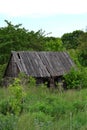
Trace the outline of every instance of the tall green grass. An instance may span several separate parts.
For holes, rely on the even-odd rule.
[[[58,90],[51,90],[47,88],[43,85],[37,87],[32,85],[27,85],[29,86],[21,86],[23,91],[27,94],[26,95],[21,105],[22,105],[22,111],[18,114],[14,113],[10,113],[10,112],[5,115],[0,111],[0,114],[2,118],[0,118],[0,123],[4,126],[0,126],[0,130],[42,130],[86,130],[87,128],[87,89],[77,90],[68,90],[60,93]],[[13,96],[13,93],[9,93],[8,89],[0,88],[0,110],[1,110],[3,100],[7,101],[8,98]],[[14,125],[14,129],[13,127]]]

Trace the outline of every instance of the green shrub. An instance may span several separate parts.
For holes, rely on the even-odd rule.
[[[31,113],[25,113],[27,114],[22,114],[19,119],[16,126],[16,130],[35,130],[36,127],[35,126],[34,119]]]
[[[16,116],[12,115],[8,115],[6,116],[2,114],[0,114],[0,130],[16,130],[14,129],[16,126],[16,122],[17,124],[18,118]]]
[[[0,103],[0,113],[6,115],[10,112],[11,114],[12,112],[12,108],[9,102],[9,99],[3,99],[5,100],[1,100]]]
[[[35,78],[31,77],[29,77],[29,82],[28,86],[31,87],[32,87],[36,86],[36,82]]]
[[[85,67],[81,68],[81,76],[82,88],[87,88],[87,68],[83,68]]]
[[[14,81],[14,83],[8,87],[9,93],[9,94],[8,98],[1,101],[0,104],[0,112],[6,115],[6,114],[11,113],[16,115],[20,114],[20,113],[23,109],[23,105],[24,99],[26,95],[26,93],[25,93],[23,88],[20,84],[20,80],[16,78]]]
[[[73,109],[73,110],[77,112],[81,112],[85,110],[86,108],[87,101],[86,103],[86,101],[82,101],[76,100],[76,101],[72,103]]]
[[[49,115],[48,115],[43,112],[39,111],[40,112],[35,112],[31,115],[34,117],[35,123],[35,124],[39,124],[40,127],[43,127],[45,125],[46,126],[51,124],[52,123],[52,119],[54,119]]]
[[[52,122],[52,117],[51,116],[39,111],[39,112],[30,113],[30,112],[26,114],[21,115],[18,121],[17,125],[16,130],[52,130],[50,129],[53,123]],[[25,123],[27,125],[22,125]]]
[[[72,115],[71,121],[72,129],[75,130],[86,130],[87,128],[87,116],[85,111],[83,112],[78,113],[75,115],[76,114]]]
[[[77,89],[86,88],[87,86],[87,69],[81,68],[78,70],[76,70],[72,68],[70,72],[68,74],[64,75],[64,79],[66,83],[67,87],[67,88],[71,89],[74,88],[72,89]]]
[[[0,85],[2,85],[4,72],[6,67],[6,64],[2,64],[4,65],[0,65]]]

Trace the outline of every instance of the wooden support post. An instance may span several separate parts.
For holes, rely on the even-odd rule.
[[[49,80],[49,86],[50,88],[54,88],[55,84],[54,86],[54,78],[52,76]]]

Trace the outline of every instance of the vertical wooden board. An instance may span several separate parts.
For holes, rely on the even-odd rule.
[[[64,62],[64,66],[67,72],[71,69],[70,68],[71,64],[70,65],[69,59],[67,59],[66,55],[63,53],[61,53],[62,58]]]
[[[59,74],[60,76],[60,72],[63,72],[63,69],[61,65],[59,57],[57,55],[59,54],[55,52],[53,53],[52,54],[52,58],[53,56],[52,61],[53,65],[56,72],[57,77]]]
[[[52,64],[55,72],[56,77],[58,75],[59,71],[62,71],[61,65],[57,62],[59,61],[58,57],[56,57],[56,53],[54,52],[55,53],[51,53],[50,57],[51,61]],[[51,59],[51,57],[52,57],[52,58]]]
[[[8,64],[4,75],[6,76],[4,77],[11,77],[12,75],[12,65],[13,57],[11,55],[10,60]]]
[[[50,75],[48,76],[52,75],[50,76],[54,75],[52,74],[53,72],[52,71],[52,67],[47,57],[47,53],[45,52],[43,52],[42,55],[40,53],[41,59],[46,69],[48,74]]]
[[[73,61],[69,55],[67,54],[69,53],[64,52],[64,54],[66,58],[67,62],[68,61],[70,65],[70,67],[74,66],[75,68],[75,65]]]
[[[54,58],[54,53],[51,52],[50,54],[49,52],[47,56],[51,65],[53,73],[53,76],[57,76],[57,70],[58,72],[56,62]]]
[[[47,67],[49,70],[51,74],[51,76],[56,76],[55,69],[52,63],[52,56],[50,59],[50,53],[49,52],[45,54],[45,57],[48,63]]]
[[[55,56],[54,56],[56,61],[57,67],[58,65],[58,70],[62,70],[63,69],[61,63],[59,56],[59,55],[60,54],[55,52]]]
[[[20,63],[22,68],[22,72],[28,75],[28,73],[26,67],[24,63],[23,56],[23,52],[19,52],[20,58]]]
[[[40,76],[39,69],[39,68],[35,61],[36,58],[34,52],[30,53],[29,54],[29,58],[31,62],[32,66],[32,70],[35,76],[39,77]],[[38,62],[38,61],[37,60],[37,62]]]
[[[31,69],[32,66],[30,62],[29,61],[28,57],[25,52],[22,52],[21,57],[22,55],[23,62],[26,68],[27,72],[29,76],[32,74],[32,67]]]
[[[39,53],[36,52],[35,54],[37,58],[37,61],[39,66],[40,72],[41,70],[42,77],[49,77],[50,75],[46,68],[46,67],[43,63],[41,57],[40,58]]]
[[[66,71],[64,59],[64,56],[63,58],[61,51],[60,53],[59,51],[58,56],[60,60],[61,65],[63,69],[63,73],[67,72]]]
[[[53,73],[52,67],[48,59],[47,54],[46,52],[42,52],[41,55],[39,52],[39,55],[43,63],[46,68],[46,69],[48,72],[48,74],[49,72],[52,77]]]
[[[65,65],[64,67],[65,67],[67,73],[70,69],[70,65],[67,59],[66,60],[66,55],[65,57],[64,53],[60,54],[62,55]]]
[[[61,52],[59,53],[59,57],[61,61],[61,62],[64,72],[68,71],[67,70],[65,61],[65,57],[63,56]]]
[[[28,68],[28,72],[30,69],[31,74],[30,72],[30,76],[37,76],[36,71],[33,70],[35,70],[34,67],[32,60],[33,62],[33,58],[31,58],[31,53],[27,53],[29,52],[25,53],[26,58],[27,56],[27,61],[26,65]]]
[[[16,52],[13,52],[13,55],[14,61],[17,65],[21,73],[22,70],[22,67],[20,63],[20,61],[18,57]]]
[[[63,65],[61,58],[60,52],[55,52],[57,63],[59,68],[58,69],[58,77],[60,74],[64,74],[65,71]]]
[[[20,72],[25,72],[23,66],[22,61],[23,60],[19,58],[19,55],[21,54],[17,53],[16,54],[15,56],[17,57],[15,58],[19,60],[16,62],[19,67],[20,65]]]

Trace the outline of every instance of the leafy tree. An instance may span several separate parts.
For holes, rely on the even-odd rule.
[[[67,33],[62,36],[61,39],[63,43],[67,50],[68,49],[76,49],[80,43],[79,38],[83,33],[84,35],[84,32],[80,30],[76,30],[76,31],[71,32],[73,33]]]
[[[44,43],[45,45],[44,41],[44,37],[45,39],[44,34],[45,32],[41,30],[40,30],[36,32],[33,31],[29,32],[28,33],[28,39],[29,43],[28,46],[29,50],[42,51],[44,50]]]
[[[80,38],[80,45],[78,47],[79,52],[79,56],[78,57],[80,62],[83,66],[87,66],[87,32],[83,34]]]
[[[46,42],[45,46],[45,50],[48,51],[60,51],[64,50],[63,44],[60,38],[56,38],[58,39],[52,40],[52,39]]]

